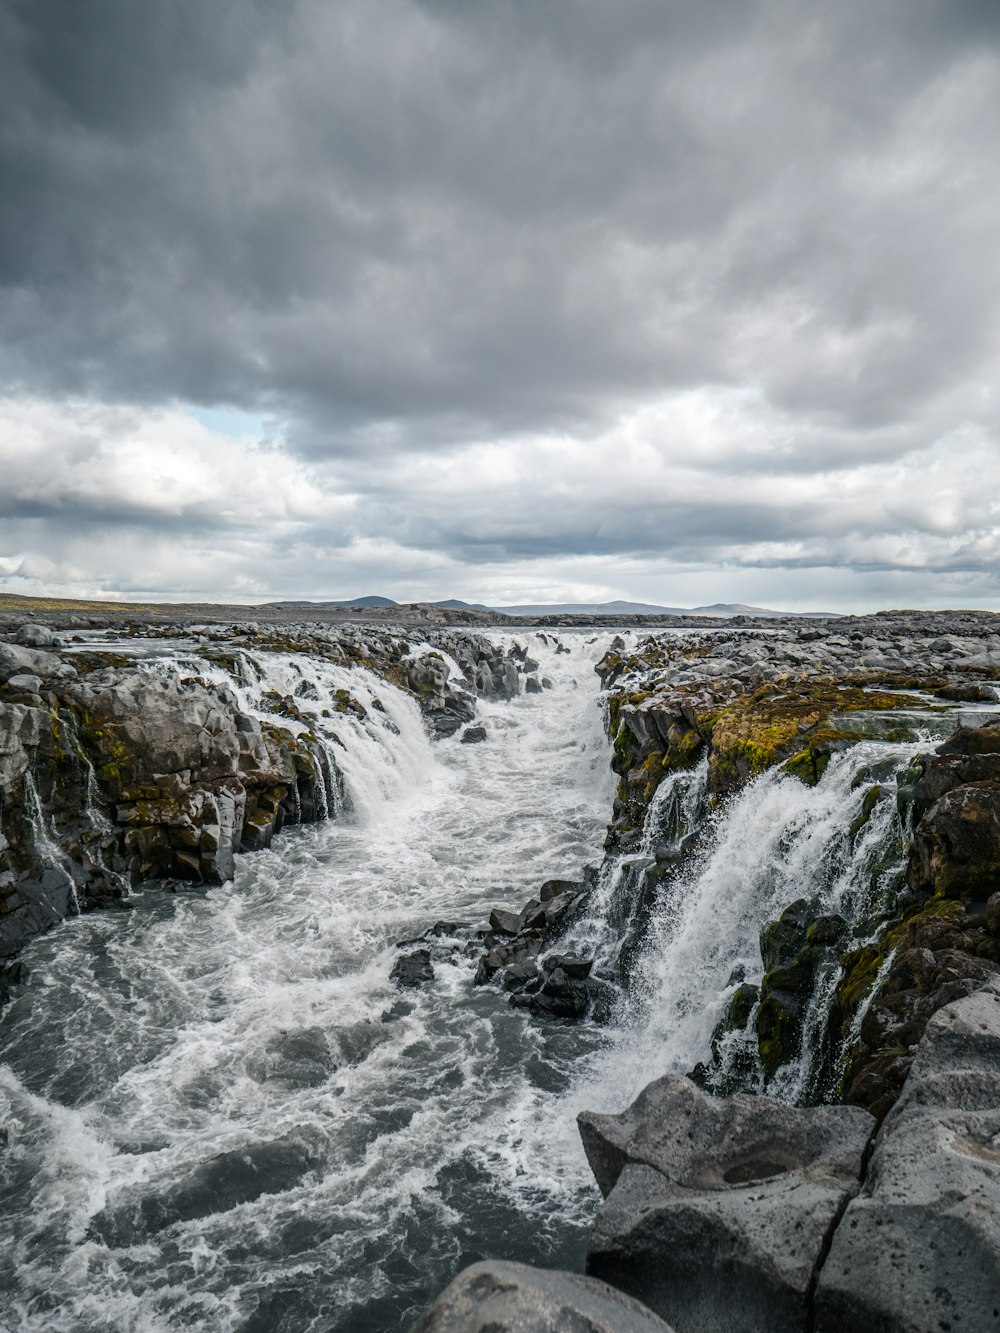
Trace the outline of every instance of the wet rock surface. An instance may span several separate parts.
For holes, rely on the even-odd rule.
[[[629,1292],[683,1331],[704,1333],[806,1328],[813,1284],[836,1219],[857,1189],[875,1120],[857,1107],[794,1108],[747,1094],[725,1099],[709,1098],[683,1076],[669,1075],[648,1086],[628,1110],[618,1117],[582,1112],[579,1125],[587,1155],[606,1200],[590,1239],[587,1270]]]
[[[521,1264],[494,1261],[477,1263],[459,1274],[415,1325],[412,1333],[670,1333],[669,1326],[638,1302],[600,1280],[571,1273],[537,1269]]]
[[[497,981],[510,996],[510,1004],[538,1018],[577,1020],[591,1013],[601,1015],[610,1001],[611,991],[607,983],[591,976],[595,960],[556,953],[541,957],[547,945],[563,935],[583,909],[594,882],[593,878],[578,881],[552,880],[542,884],[537,897],[529,900],[519,912],[495,907],[489,918],[490,929],[482,936],[483,951],[479,958],[474,979],[476,986]]]
[[[819,783],[832,757],[865,739],[915,739],[920,723],[950,737],[899,776],[871,774],[847,847],[862,843],[869,824],[895,800],[899,810],[902,856],[910,844],[905,878],[855,922],[836,921],[803,883],[802,898],[766,927],[760,943],[763,975],[756,994],[734,995],[713,1037],[711,1060],[692,1072],[717,1092],[771,1083],[800,1058],[811,1004],[820,984],[831,988],[816,1053],[815,1095],[845,1099],[883,1117],[900,1091],[926,1020],[942,1006],[975,990],[1000,964],[995,910],[988,917],[984,906],[1000,885],[1000,719],[997,714],[1000,639],[995,616],[977,613],[886,613],[754,632],[733,625],[730,634],[642,639],[629,651],[622,640],[597,667],[608,692],[608,721],[620,780],[607,844],[611,855],[634,853],[657,788],[670,775],[705,763],[709,800],[723,802],[760,774],[775,767],[807,785]],[[655,893],[664,868],[646,871]]]
[[[131,885],[151,879],[217,885],[232,877],[237,853],[265,849],[285,825],[326,818],[342,797],[342,778],[335,755],[309,731],[308,699],[269,692],[261,716],[244,711],[233,689],[195,677],[146,672],[114,647],[137,639],[172,640],[238,680],[247,668],[246,654],[295,653],[349,668],[366,668],[415,698],[433,735],[447,738],[473,719],[478,697],[511,698],[520,692],[524,657],[459,628],[430,631],[435,638],[415,648],[396,630],[315,624],[270,625],[246,621],[201,629],[194,639],[184,621],[159,627],[132,620],[92,647],[39,623],[20,626],[0,646],[0,957],[12,957],[27,939],[69,915],[122,902]],[[338,689],[332,711],[363,720],[367,711],[348,689]],[[470,728],[468,740],[484,739],[483,729]]]

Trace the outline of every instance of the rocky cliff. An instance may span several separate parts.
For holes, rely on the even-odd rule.
[[[647,929],[651,901],[665,902],[703,852],[710,825],[756,780],[780,771],[787,781],[816,788],[835,759],[853,773],[851,819],[830,842],[835,860],[864,864],[864,889],[840,915],[825,908],[817,885],[805,880],[760,931],[760,981],[731,976],[723,1016],[699,1066],[652,1082],[621,1115],[581,1115],[583,1144],[604,1197],[590,1241],[587,1273],[642,1303],[632,1319],[661,1319],[681,1333],[878,1329],[879,1333],[983,1332],[1000,1327],[1000,1153],[1000,641],[992,615],[894,614],[795,628],[620,640],[599,665],[618,785],[603,877],[626,865],[619,929],[632,938],[614,967],[609,959],[572,959],[581,977],[617,975],[627,986],[628,963]],[[537,901],[515,918],[491,921],[497,941],[480,962],[480,981],[496,973],[511,992],[543,998],[551,971],[530,936],[537,927]],[[490,1289],[490,1329],[518,1329],[532,1278],[483,1265],[473,1280]],[[658,793],[684,773],[704,782],[703,822],[657,838]],[[480,1329],[478,1307],[467,1303],[464,1323],[453,1315],[475,1273],[469,1269],[431,1309],[420,1328]],[[558,1331],[588,1317],[592,1293],[566,1287],[559,1313],[536,1301],[534,1329]],[[915,758],[871,763],[857,746],[872,740],[904,742]],[[576,1019],[589,1010],[582,1001],[555,1013]],[[559,950],[561,927],[543,941]],[[788,1078],[811,1063],[811,1077]],[[790,1088],[805,1105],[787,1105]]]
[[[323,820],[338,808],[344,791],[335,747],[316,732],[317,705],[307,696],[263,690],[253,708],[239,700],[246,673],[260,673],[270,656],[296,654],[348,671],[366,671],[415,698],[433,735],[450,736],[474,718],[477,697],[509,697],[520,692],[525,653],[515,657],[474,634],[445,630],[417,645],[387,631],[284,625],[279,635],[258,626],[216,627],[176,641],[188,666],[157,672],[133,653],[144,644],[169,649],[178,631],[125,624],[97,641],[71,641],[35,623],[0,644],[0,959],[11,960],[28,938],[78,911],[125,907],[130,886],[150,879],[219,884],[233,875],[235,854],[265,847],[284,824]],[[347,687],[334,693],[326,714],[365,712]],[[3,987],[15,982],[19,972],[7,962]]]

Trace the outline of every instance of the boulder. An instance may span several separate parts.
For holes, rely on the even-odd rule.
[[[42,677],[46,679],[55,678],[65,679],[77,675],[75,668],[65,663],[55,654],[9,643],[0,643],[0,683],[8,681],[10,677],[25,674]]]
[[[649,1085],[622,1115],[580,1114],[579,1125],[588,1159],[606,1199],[590,1241],[587,1269],[640,1299],[680,1329],[700,1333],[761,1333],[806,1327],[812,1283],[838,1216],[856,1191],[875,1120],[857,1107],[796,1108],[745,1094],[719,1100],[705,1095],[686,1077],[668,1075]]]
[[[17,644],[32,648],[45,649],[58,648],[60,640],[56,632],[43,624],[29,624],[22,625],[16,636]]]
[[[671,1333],[668,1325],[637,1301],[594,1278],[560,1271],[543,1270],[517,1263],[493,1261],[477,1263],[461,1272],[433,1303],[413,1329],[413,1333]]]
[[[497,908],[491,911],[489,919],[490,928],[497,934],[509,936],[515,936],[522,930],[523,922],[521,914],[503,909]]]
[[[837,1333],[847,1327],[907,1332],[961,1328],[971,1333],[1000,1327],[1000,983],[993,980],[978,991],[939,1010],[928,1022],[904,1091],[879,1134],[863,1188],[848,1207],[836,1231],[815,1291],[817,1333]]]
[[[41,682],[38,676],[28,673],[10,676],[6,683],[8,689],[15,693],[40,694]]]
[[[390,973],[390,980],[400,987],[412,988],[433,980],[434,973],[429,950],[421,949],[397,959]]]
[[[462,743],[469,744],[485,742],[487,735],[486,728],[480,724],[479,726],[467,727],[460,738]]]
[[[586,959],[568,955],[552,954],[543,959],[541,965],[544,972],[549,975],[559,969],[565,976],[578,980],[584,980],[589,977],[593,966],[593,958]]]

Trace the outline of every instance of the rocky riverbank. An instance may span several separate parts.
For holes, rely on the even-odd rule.
[[[890,614],[853,620],[689,636],[651,635],[630,649],[622,639],[599,665],[619,782],[602,876],[629,862],[627,913],[633,951],[645,932],[651,901],[668,902],[706,846],[705,824],[658,842],[651,820],[661,786],[684,774],[702,774],[706,808],[716,820],[749,784],[776,770],[810,788],[865,740],[907,741],[918,751],[909,763],[855,764],[856,812],[833,845],[843,863],[863,853],[868,889],[849,916],[825,910],[818,886],[805,882],[774,919],[761,923],[759,979],[731,976],[722,1017],[701,1065],[654,1081],[622,1115],[581,1115],[583,1143],[604,1198],[590,1242],[587,1272],[644,1303],[628,1319],[660,1319],[680,1332],[877,1329],[897,1333],[959,1328],[976,1333],[1000,1326],[1000,1235],[995,1222],[1000,1190],[1000,803],[1000,638],[992,615]],[[495,913],[477,981],[497,979],[536,1017],[580,1018],[589,1004],[545,1009],[550,972],[541,946],[560,949],[562,929],[538,938],[539,901],[517,914]],[[518,1329],[532,1278],[482,1264],[459,1278],[421,1322],[420,1330]],[[568,1330],[586,1315],[594,1328],[615,1328],[614,1315],[590,1310],[596,1292],[566,1285],[558,1314],[538,1296],[532,1330]],[[573,959],[580,977],[614,974],[608,959]],[[812,1060],[813,1077],[792,1085],[787,1074]],[[782,1104],[791,1086],[813,1106]],[[575,911],[588,885],[571,886]]]
[[[799,858],[753,926],[752,957],[717,981],[698,1065],[675,1063],[621,1113],[582,1116],[583,1142],[605,1200],[595,1222],[586,1277],[487,1262],[467,1271],[426,1315],[420,1329],[782,1330],[996,1328],[990,1293],[1000,1288],[997,1235],[1000,1035],[1000,640],[988,615],[889,615],[825,623],[801,622],[621,638],[599,665],[618,785],[603,865],[498,906],[486,924],[440,921],[406,947],[391,976],[403,988],[427,985],[439,960],[469,957],[469,983],[501,988],[532,1023],[616,1019],[664,911],[680,903],[716,850],[730,814],[775,793],[838,793],[823,806],[823,858]],[[419,734],[416,703],[430,735],[480,742],[476,700],[546,691],[527,636],[504,651],[468,628],[245,621],[232,617],[213,624],[120,622],[57,630],[23,623],[0,644],[0,930],[5,988],[20,982],[16,952],[30,936],[78,910],[125,909],[134,884],[215,884],[231,875],[235,853],[264,847],[285,824],[334,817],[343,804],[344,729],[369,726],[393,738],[386,699],[399,701]],[[764,855],[752,838],[740,849],[744,867]],[[732,884],[712,880],[721,919]]]
[[[344,791],[336,747],[326,742],[314,725],[319,708],[306,682],[297,693],[264,692],[254,710],[237,697],[243,679],[271,659],[295,654],[348,671],[366,670],[416,700],[433,735],[450,736],[473,720],[478,697],[512,697],[532,675],[525,653],[511,654],[469,632],[445,630],[415,644],[397,633],[362,628],[283,625],[279,634],[258,625],[211,626],[177,640],[177,626],[157,630],[130,623],[87,640],[31,622],[0,643],[0,956],[5,990],[21,976],[12,960],[26,940],[69,915],[101,908],[127,908],[130,887],[149,880],[219,884],[233,875],[235,853],[263,848],[284,825],[328,818],[340,805]],[[168,650],[174,644],[193,665],[164,673],[142,668],[144,644]],[[366,715],[349,687],[334,693],[324,715]]]
[[[886,858],[902,849],[906,864],[903,883],[885,885],[853,923],[824,912],[803,883],[802,894],[760,932],[763,979],[759,985],[735,984],[718,1040],[735,1029],[755,1040],[765,1086],[800,1055],[805,1007],[822,968],[838,972],[826,1015],[826,1057],[814,1093],[860,1104],[882,1118],[898,1094],[924,1025],[937,1008],[978,988],[1000,965],[1000,865],[1000,705],[995,681],[1000,675],[1000,643],[992,616],[886,616],[838,623],[834,635],[811,627],[771,635],[743,634],[649,639],[631,653],[611,652],[597,668],[609,691],[609,723],[619,784],[607,845],[614,855],[634,847],[659,784],[672,773],[704,764],[709,801],[717,807],[760,774],[775,767],[806,786],[818,783],[832,758],[871,738],[910,739],[928,729],[951,738],[915,758],[897,777],[858,771],[865,797],[846,838],[856,846],[878,808],[892,802],[900,814],[895,847],[883,848]],[[708,1054],[696,1077],[715,1091],[733,1091],[740,1079],[731,1067],[721,1079]],[[654,887],[678,871],[675,863],[651,866],[647,877]],[[844,1065],[844,1039],[857,1023],[861,1026]]]

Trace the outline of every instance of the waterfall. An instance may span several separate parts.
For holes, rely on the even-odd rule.
[[[132,913],[94,913],[32,942],[28,959],[34,977],[5,1010],[5,1071],[0,1076],[0,1120],[20,1122],[15,1153],[0,1154],[0,1187],[9,1203],[0,1236],[0,1265],[9,1273],[8,1318],[29,1333],[73,1333],[81,1327],[180,1330],[405,1329],[454,1269],[462,1247],[570,1267],[592,1209],[592,1186],[575,1140],[554,1152],[553,1098],[608,1034],[592,1025],[538,1027],[509,1006],[501,988],[471,986],[474,962],[464,945],[497,904],[520,906],[546,878],[579,876],[582,864],[599,860],[613,787],[593,665],[610,639],[552,634],[529,645],[552,689],[477,706],[486,742],[430,741],[414,700],[370,673],[295,655],[245,652],[214,662],[210,651],[139,660],[137,669],[205,680],[235,693],[242,708],[322,742],[342,773],[350,813],[285,833],[266,850],[237,858],[235,881],[209,891],[139,889]],[[442,920],[468,924],[432,941],[434,979],[415,991],[399,991],[389,978],[400,942]]]
[[[80,909],[75,883],[69,868],[69,859],[59,846],[53,831],[49,826],[33,774],[29,768],[24,774],[22,782],[24,815],[31,829],[30,844],[43,870],[40,876],[42,893],[47,896],[52,891],[66,895],[66,904],[63,908],[58,902],[49,904],[58,916],[78,914]],[[51,884],[46,883],[46,875],[58,876],[58,882]]]
[[[433,751],[416,702],[404,692],[362,666],[346,667],[303,654],[240,651],[232,654],[224,664],[205,656],[184,653],[138,661],[137,667],[159,676],[193,676],[232,692],[241,710],[265,722],[274,722],[318,748],[317,763],[323,777],[324,795],[320,818],[336,816],[347,806],[361,824],[376,823],[385,816],[388,802],[420,784],[435,769]]]
[[[661,879],[650,911],[645,943],[634,963],[634,1003],[615,1058],[615,1081],[636,1091],[654,1075],[669,1071],[685,1072],[708,1057],[712,1035],[738,985],[759,984],[764,973],[759,944],[761,928],[797,899],[809,899],[818,914],[838,915],[847,923],[842,950],[858,946],[871,936],[878,913],[890,905],[904,873],[907,837],[894,801],[895,775],[927,742],[895,743],[868,740],[834,757],[815,788],[775,769],[768,770],[708,817],[697,847],[676,872]],[[768,1093],[796,1103],[815,1096],[824,1052],[827,1005],[840,972],[834,962],[821,968],[804,1016],[801,1058],[780,1069]],[[718,1081],[764,1090],[752,1015],[746,1034],[730,1033],[721,1044]],[[651,806],[648,823],[676,804],[675,792],[671,789]]]
[[[596,885],[589,898],[585,917],[574,927],[566,946],[597,957],[600,968],[622,983],[628,985],[635,954],[644,938],[649,914],[660,879],[695,836],[707,813],[706,784],[708,765],[706,756],[693,769],[668,773],[659,784],[648,807],[637,850],[604,859]]]
[[[471,985],[481,929],[494,905],[518,909],[547,878],[579,878],[583,864],[599,862],[614,786],[594,664],[613,637],[547,632],[527,644],[551,690],[478,703],[483,744],[430,740],[414,699],[368,671],[305,655],[177,646],[136,662],[136,670],[199,679],[233,694],[242,710],[296,732],[324,765],[329,820],[293,829],[253,856],[237,856],[235,880],[214,889],[138,890],[132,913],[94,913],[32,942],[26,957],[34,979],[7,1006],[0,1106],[12,1149],[0,1155],[5,1214],[0,1241],[10,1322],[28,1333],[75,1333],[79,1328],[246,1333],[250,1330],[399,1333],[471,1253],[578,1268],[597,1199],[573,1117],[582,1107],[620,1111],[648,1080],[706,1059],[715,1025],[739,982],[761,980],[760,927],[802,896],[845,918],[850,942],[863,943],[900,882],[906,840],[893,797],[894,773],[927,743],[862,742],[834,758],[816,788],[771,771],[713,810],[706,796],[707,762],[660,782],[633,852],[605,859],[582,917],[553,948],[585,948],[622,988],[609,1024],[538,1023],[511,1006],[502,987]],[[783,1068],[768,1090],[795,1101],[809,1098],[827,1040],[821,1019],[836,967],[818,976],[801,1063]],[[434,978],[410,991],[390,979],[401,941],[414,941],[425,936]],[[720,1071],[761,1086],[753,1033],[722,1048]]]

